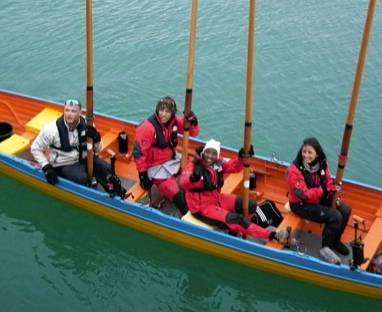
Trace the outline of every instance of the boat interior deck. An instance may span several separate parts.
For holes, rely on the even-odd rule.
[[[320,258],[319,251],[321,247],[321,237],[322,225],[314,223],[308,222],[305,219],[292,233],[290,244],[285,246],[274,242],[268,243],[269,246],[282,249],[289,249],[297,252],[301,255],[307,255]],[[155,185],[150,192],[150,198],[146,191],[137,201],[138,203],[156,208],[163,213],[180,219],[182,216],[178,209],[169,201],[161,197]],[[137,180],[131,178],[132,174],[127,174],[125,173],[132,169],[126,161],[127,157],[124,157],[117,162],[118,172],[123,186],[129,193],[131,189],[133,189],[137,182]],[[338,255],[341,259],[342,263],[347,264],[351,264],[352,254],[349,244],[347,244],[351,253],[347,256]],[[20,157],[29,161],[33,164],[36,164],[29,150],[21,154]],[[261,196],[259,192],[255,192],[251,195],[257,199]],[[249,239],[262,244],[266,244],[265,241],[257,239]],[[99,184],[97,187],[99,191],[104,191],[102,187]],[[352,233],[351,229],[343,235],[351,235]],[[284,211],[284,217],[288,215],[288,212]],[[350,237],[344,240],[347,241],[351,241]],[[109,160],[106,156],[104,160],[109,161]],[[263,198],[265,200],[271,198]],[[135,198],[130,199],[135,201]],[[215,229],[221,231],[221,229]]]
[[[283,213],[284,219],[279,228],[292,227],[297,243],[292,244],[289,248],[317,257],[321,242],[322,225],[312,222],[307,222],[290,212],[287,207],[286,184],[285,180],[286,168],[283,164],[254,157],[251,161],[251,171],[256,174],[256,188],[250,192],[250,197],[259,202],[272,199]],[[48,102],[7,93],[0,91],[0,122],[10,123],[13,127],[14,135],[0,144],[0,152],[3,148],[12,150],[11,154],[16,155],[33,162],[29,149],[31,143],[46,122],[53,120],[62,112],[62,107]],[[95,123],[102,136],[103,148],[99,156],[108,160],[111,154],[116,154],[116,173],[121,179],[123,185],[131,195],[126,200],[132,202],[138,202],[149,205],[150,201],[146,192],[139,186],[139,180],[132,153],[136,125],[102,116],[95,117]],[[365,242],[365,256],[370,259],[361,267],[368,270],[371,260],[376,253],[382,251],[382,192],[377,190],[350,183],[344,183],[342,197],[352,208],[352,216],[356,215],[357,220],[363,220],[364,222],[360,229]],[[222,192],[240,194],[242,190],[242,173],[226,175]],[[180,214],[172,204],[162,200],[153,189],[150,202],[164,213],[179,218]],[[118,135],[119,131],[126,131],[128,138],[128,152],[124,154],[118,153]],[[342,239],[347,243],[354,239],[353,217],[351,217]],[[195,150],[201,143],[190,140],[189,153],[191,158]],[[223,149],[222,155],[228,158],[235,157],[237,152]],[[267,246],[280,249],[286,248],[276,242],[268,242]],[[13,140],[15,135],[23,139],[22,144]],[[350,257],[343,258],[343,263],[348,263]],[[20,147],[13,150],[19,143]]]

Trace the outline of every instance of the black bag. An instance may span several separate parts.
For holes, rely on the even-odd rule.
[[[282,222],[283,218],[282,214],[281,213],[276,206],[274,202],[270,200],[267,200],[262,203],[257,205],[256,210],[254,214],[251,219],[251,221],[264,228],[271,226],[278,227],[278,225]]]

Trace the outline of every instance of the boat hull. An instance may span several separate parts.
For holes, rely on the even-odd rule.
[[[49,195],[119,223],[179,245],[243,264],[247,266],[324,286],[329,288],[382,299],[382,276],[360,271],[351,271],[348,266],[339,266],[328,264],[307,255],[300,255],[294,251],[277,250],[258,244],[188,224],[180,220],[164,214],[157,210],[134,203],[130,203],[115,198],[111,198],[106,194],[78,185],[66,180],[62,179],[56,187],[45,182],[42,172],[23,160],[16,157],[0,154],[0,172],[27,185],[40,190]]]

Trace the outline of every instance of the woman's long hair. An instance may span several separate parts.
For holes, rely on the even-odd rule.
[[[302,153],[303,147],[307,145],[313,147],[317,154],[317,157],[313,165],[317,163],[317,161],[320,165],[320,169],[322,169],[326,170],[327,164],[326,158],[326,154],[324,153],[323,149],[318,140],[314,137],[305,138],[298,152],[294,161],[293,162],[295,165],[299,167],[303,166],[303,162]]]
[[[317,158],[312,165],[319,163],[320,183],[323,189],[326,189],[326,177],[325,172],[327,168],[327,163],[326,156],[324,152],[322,147],[319,142],[315,137],[311,137],[304,139],[303,143],[297,154],[295,159],[293,162],[302,173],[304,177],[306,183],[309,188],[316,186],[311,174],[305,169],[303,162],[302,151],[304,146],[308,145],[314,148],[317,154]]]

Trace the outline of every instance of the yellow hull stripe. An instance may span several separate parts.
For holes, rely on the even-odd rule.
[[[102,216],[140,231],[145,232],[165,240],[174,242],[177,244],[243,264],[260,270],[267,271],[304,281],[306,281],[333,289],[376,298],[382,299],[382,289],[338,279],[275,262],[252,255],[233,250],[229,248],[211,243],[202,239],[185,234],[130,216],[126,214],[72,194],[46,183],[35,179],[12,168],[0,163],[1,172],[23,183],[43,191],[48,194],[66,202],[70,203]]]

